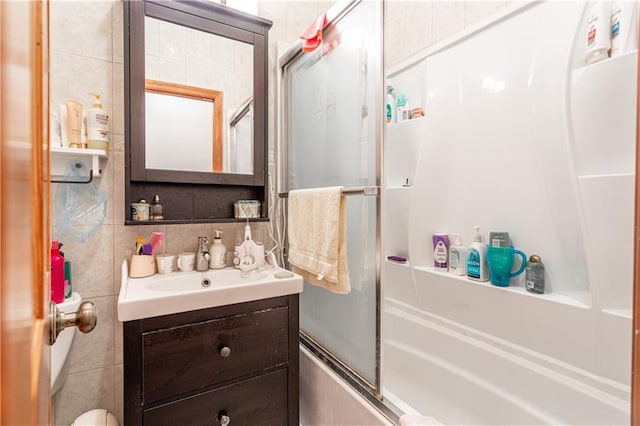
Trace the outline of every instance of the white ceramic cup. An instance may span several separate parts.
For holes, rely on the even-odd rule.
[[[193,252],[178,253],[178,259],[177,263],[178,267],[182,272],[191,271],[194,269],[195,259],[195,253]]]
[[[156,262],[158,273],[163,274],[169,273],[173,271],[173,264],[176,257],[175,255],[156,255]]]

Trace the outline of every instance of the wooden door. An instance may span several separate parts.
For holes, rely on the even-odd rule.
[[[47,41],[48,5],[40,1],[0,1],[0,283],[0,425],[45,425],[49,423],[50,390],[48,331],[45,311],[48,307],[48,250],[49,230],[48,144],[45,130],[48,126]]]

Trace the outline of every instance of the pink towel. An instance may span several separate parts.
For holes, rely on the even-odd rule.
[[[326,13],[322,13],[319,17],[314,20],[301,35],[300,38],[304,40],[303,49],[302,47],[303,52],[308,53],[314,51],[322,42],[322,34],[323,30],[328,24]]]

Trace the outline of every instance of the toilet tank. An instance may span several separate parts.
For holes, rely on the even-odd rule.
[[[76,332],[76,327],[71,327],[65,329],[59,334],[51,348],[51,395],[55,394],[62,386],[65,376],[67,358]],[[75,312],[83,301],[79,294],[74,292],[70,298],[63,300],[65,301],[56,305],[61,312],[68,313]]]

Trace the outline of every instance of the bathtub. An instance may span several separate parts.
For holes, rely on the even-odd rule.
[[[384,298],[382,320],[382,393],[385,398],[408,412],[435,417],[444,424],[514,425],[521,424],[623,425],[630,422],[630,389],[624,378],[624,372],[629,370],[631,324],[629,313],[595,312],[592,308],[558,295],[533,296],[519,288],[500,288],[423,268],[387,264],[385,274],[394,276]],[[583,324],[564,336],[552,331],[560,323],[562,327]],[[537,325],[525,320],[526,312],[536,312],[541,316]],[[594,350],[605,338],[611,353],[599,354]],[[521,312],[522,321],[506,321],[517,312]],[[614,380],[616,371],[623,376],[620,380]],[[597,331],[604,329],[604,337]]]

